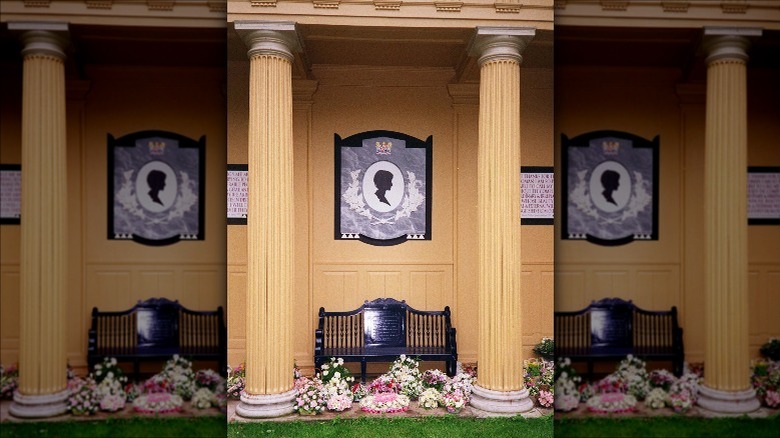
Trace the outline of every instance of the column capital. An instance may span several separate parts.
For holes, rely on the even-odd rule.
[[[747,52],[751,43],[750,39],[762,36],[762,29],[758,28],[716,27],[704,27],[704,34],[703,47],[707,55],[706,62],[708,65],[715,61],[722,59],[733,59],[747,61],[748,57]]]
[[[23,56],[32,55],[47,55],[55,57],[63,61],[66,57],[65,50],[69,43],[68,34],[68,23],[32,22],[11,22],[7,25],[10,31],[14,31],[21,32],[20,38],[24,46],[21,52]]]
[[[470,44],[469,50],[469,54],[479,57],[478,62],[481,66],[488,62],[502,60],[512,60],[522,63],[522,53],[525,49],[530,41],[534,38],[536,29],[527,27],[492,27],[478,26]]]
[[[266,55],[278,56],[293,62],[294,58],[294,52],[302,51],[302,45],[297,33],[296,24],[291,22],[242,20],[234,23],[235,29],[248,48],[248,57],[251,58],[255,56]]]

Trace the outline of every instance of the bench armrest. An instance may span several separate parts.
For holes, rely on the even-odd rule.
[[[445,346],[448,351],[453,353],[457,351],[456,338],[456,328],[452,327],[446,329],[446,342]]]

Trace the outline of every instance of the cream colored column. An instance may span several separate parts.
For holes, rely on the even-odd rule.
[[[20,293],[20,316],[19,387],[9,412],[16,417],[52,417],[66,412],[67,385],[66,374],[65,314],[68,282],[66,268],[67,253],[66,124],[64,52],[67,24],[8,23],[11,31],[25,31],[20,35],[23,44],[22,151],[22,183]]]
[[[534,29],[479,27],[472,46],[472,53],[479,56],[480,72],[480,92],[478,165],[479,313],[478,382],[474,389],[472,406],[487,412],[512,414],[531,410],[533,404],[523,383],[522,368],[521,293],[520,220],[520,75],[521,53],[535,34]]]
[[[256,22],[236,22],[235,27],[247,45],[250,62],[248,164],[249,174],[247,290],[246,373],[246,387],[236,411],[241,416],[254,418],[275,417],[292,413],[295,394],[292,373],[294,357],[292,335],[292,307],[294,276],[294,208],[293,185],[292,94],[292,73],[293,51],[300,48],[294,23]]]
[[[699,404],[709,410],[728,413],[750,412],[759,408],[759,403],[751,386],[749,375],[749,352],[747,252],[747,97],[746,65],[749,42],[747,36],[760,35],[760,30],[709,29],[705,29],[705,46],[708,56],[705,140],[705,322],[706,332],[705,355],[705,380],[700,392]]]

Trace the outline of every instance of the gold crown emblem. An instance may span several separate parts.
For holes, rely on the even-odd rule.
[[[392,146],[392,142],[381,142],[377,141],[376,144],[376,153],[380,155],[389,155],[391,154]]]
[[[620,145],[618,141],[614,141],[611,140],[607,141],[603,141],[602,144],[602,148],[605,155],[617,155],[619,151]]]
[[[150,154],[155,155],[162,155],[164,152],[166,144],[164,141],[157,141],[151,140],[148,142],[148,146]]]

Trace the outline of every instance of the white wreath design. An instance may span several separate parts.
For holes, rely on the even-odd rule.
[[[349,185],[343,194],[342,197],[351,210],[355,211],[359,215],[365,217],[371,221],[371,225],[393,225],[399,220],[405,217],[410,217],[412,213],[416,211],[424,201],[425,197],[421,192],[422,182],[417,180],[416,176],[413,172],[407,171],[407,191],[400,205],[401,208],[397,211],[394,216],[386,218],[376,217],[367,207],[361,192],[360,176],[362,169],[350,171],[351,181]]]
[[[193,190],[194,182],[191,181],[188,174],[182,171],[179,172],[181,182],[179,186],[180,189],[175,203],[168,213],[167,217],[158,217],[156,218],[147,216],[145,211],[140,205],[137,199],[134,188],[133,179],[134,170],[128,170],[123,173],[124,182],[117,193],[116,198],[125,210],[132,215],[144,220],[146,225],[152,225],[163,224],[173,219],[183,217],[193,206],[197,204],[198,199]]]
[[[623,211],[621,217],[611,218],[602,216],[595,207],[589,194],[587,179],[586,178],[589,171],[588,169],[577,172],[578,182],[574,189],[570,194],[570,198],[576,208],[586,215],[598,220],[600,225],[618,224],[629,218],[635,218],[652,200],[647,187],[649,185],[640,172],[633,171],[635,181],[633,194],[627,206]]]

